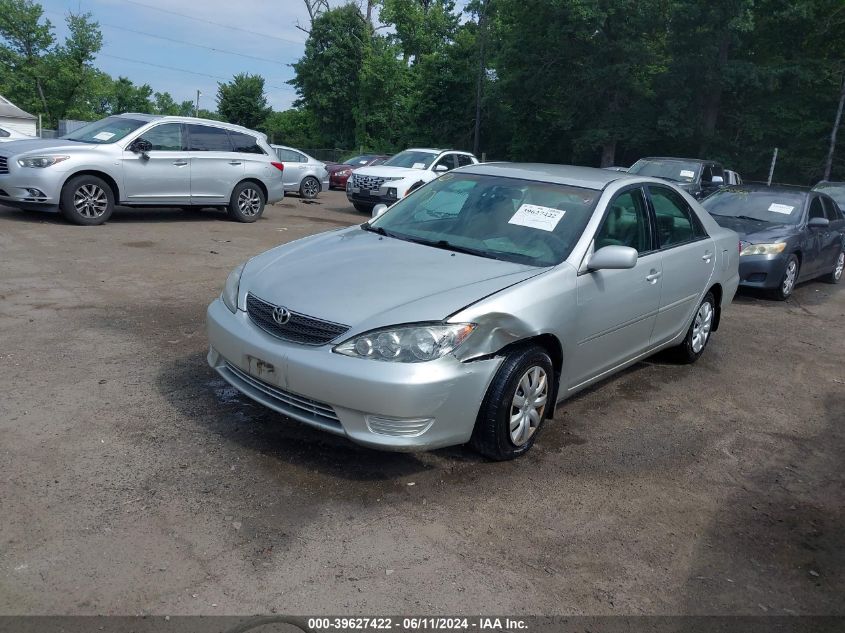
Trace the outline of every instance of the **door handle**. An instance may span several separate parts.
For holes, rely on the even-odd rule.
[[[229,164],[235,166],[240,165],[243,163],[240,161],[229,161]]]
[[[175,161],[174,160],[173,165],[180,166],[184,166],[188,164],[188,161],[186,160],[178,160],[180,161]]]
[[[706,262],[707,263],[709,263],[713,256],[711,253],[707,252],[704,252],[706,253],[702,256],[702,260]]]
[[[646,281],[648,281],[652,285],[656,283],[658,279],[662,276],[662,273],[657,271],[652,271],[650,274],[645,277]]]

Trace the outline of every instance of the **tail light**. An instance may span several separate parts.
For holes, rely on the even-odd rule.
[[[738,249],[739,253],[741,253],[743,249],[743,244],[741,240],[738,243]]]
[[[280,162],[271,162],[271,165],[278,169],[278,170],[283,172],[284,170],[284,164]]]

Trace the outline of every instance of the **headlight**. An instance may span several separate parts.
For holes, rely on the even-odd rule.
[[[786,242],[777,242],[779,243],[763,244],[758,244],[744,243],[739,256],[758,255],[768,255],[782,253],[786,247]]]
[[[431,324],[418,324],[379,329],[355,337],[336,345],[332,351],[349,356],[378,360],[411,363],[431,361],[450,353],[462,344],[476,326],[470,323],[449,324],[443,323]]]
[[[69,159],[69,156],[61,155],[48,155],[44,156],[35,156],[18,159],[19,166],[27,168],[45,168],[63,161]]]
[[[237,312],[238,295],[241,276],[245,266],[246,262],[236,267],[229,275],[226,281],[221,297],[223,302],[233,313]]]
[[[337,175],[342,176],[347,176],[351,174],[351,170],[350,169],[347,169],[337,172]]]

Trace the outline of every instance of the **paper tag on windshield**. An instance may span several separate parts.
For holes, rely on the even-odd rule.
[[[688,170],[681,170],[680,172],[680,176],[686,178],[693,178],[696,176],[695,175],[694,171]]]
[[[565,210],[536,205],[526,204],[522,204],[508,222],[511,224],[552,232],[565,214]]]
[[[425,163],[421,162],[416,162],[418,163],[413,163],[412,168],[415,169],[424,169],[425,167]]]
[[[107,132],[103,132],[97,133],[93,138],[98,140],[107,141],[116,135],[113,133]]]
[[[769,206],[768,210],[774,212],[787,215],[791,214],[795,207],[778,203],[773,203]]]

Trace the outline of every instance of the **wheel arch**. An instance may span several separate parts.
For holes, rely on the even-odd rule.
[[[506,345],[490,356],[505,356],[513,349],[530,345],[537,345],[545,349],[551,359],[554,372],[554,384],[550,394],[552,406],[546,408],[546,417],[549,418],[553,417],[562,374],[563,354],[563,347],[560,341],[556,335],[549,333],[544,333],[517,340]]]
[[[715,317],[714,317],[712,330],[717,331],[720,323],[722,308],[723,289],[720,283],[715,283],[707,291],[713,294],[715,303]]]
[[[265,200],[265,204],[268,197],[268,190],[265,184],[261,180],[254,178],[244,178],[237,183],[233,189],[233,190],[239,186],[245,183],[252,183],[258,185],[262,192]]]
[[[99,178],[107,183],[112,190],[115,200],[115,204],[120,204],[121,200],[121,195],[120,188],[115,178],[105,172],[94,169],[83,169],[67,176],[61,186],[61,191],[63,191],[68,182],[76,177],[88,175]]]

